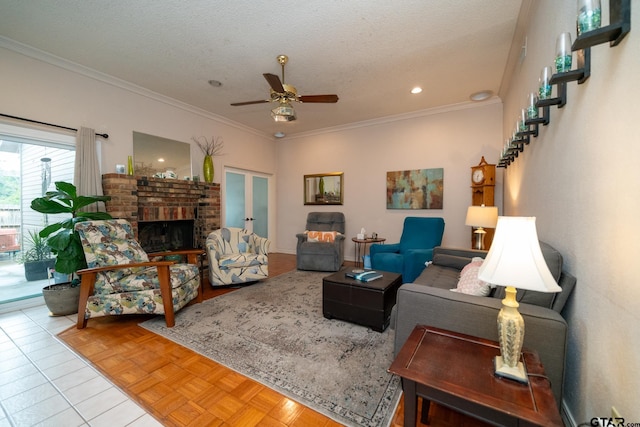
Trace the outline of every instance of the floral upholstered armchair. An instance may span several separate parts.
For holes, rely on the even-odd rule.
[[[211,286],[239,284],[261,280],[268,277],[268,252],[270,244],[269,240],[256,234],[240,228],[229,227],[216,230],[209,234],[206,240],[206,245],[209,262],[209,277]]]
[[[130,225],[126,220],[116,219],[112,220],[90,221],[76,223],[75,229],[79,234],[88,268],[78,271],[81,281],[77,328],[85,328],[88,318],[110,315],[135,314],[164,314],[167,327],[174,326],[174,312],[180,309],[192,300],[202,301],[202,295],[200,291],[200,273],[198,265],[198,257],[204,253],[199,249],[151,254],[147,254],[135,239]],[[171,261],[149,261],[155,257],[170,255],[180,254],[187,257],[188,263],[175,263]]]

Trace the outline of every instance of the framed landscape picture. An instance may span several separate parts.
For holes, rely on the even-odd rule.
[[[433,169],[424,169],[400,171],[387,172],[386,186],[387,194],[387,209],[443,209],[443,168],[435,168]]]

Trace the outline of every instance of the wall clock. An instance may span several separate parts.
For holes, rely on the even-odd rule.
[[[485,171],[481,168],[477,168],[473,170],[472,175],[472,183],[475,185],[479,185],[483,183],[485,179],[484,172]]]
[[[492,164],[488,164],[483,156],[479,164],[471,167],[472,173],[471,172],[472,186],[491,185],[495,185],[495,177],[496,165]]]

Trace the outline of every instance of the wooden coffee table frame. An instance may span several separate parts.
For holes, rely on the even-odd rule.
[[[460,412],[492,424],[508,426],[563,426],[554,396],[537,353],[532,351],[523,351],[522,359],[529,376],[529,384],[524,384],[494,375],[493,358],[500,353],[498,343],[431,327],[418,325],[412,332],[388,371],[402,377],[404,395],[404,426],[416,426],[418,395],[429,401],[433,401]],[[422,409],[428,412],[428,405]]]

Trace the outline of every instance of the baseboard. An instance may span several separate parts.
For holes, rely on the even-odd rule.
[[[273,250],[270,250],[270,252],[275,253],[281,253],[285,254],[296,255],[297,254],[295,250],[283,249],[277,248]],[[350,255],[345,255],[345,261],[355,262],[355,257],[351,257]]]
[[[37,297],[32,297],[15,301],[0,304],[0,314],[16,311],[42,305],[44,305],[44,299],[41,295]]]
[[[577,424],[573,415],[569,409],[567,405],[566,401],[563,400],[561,406],[561,415],[564,425],[570,427],[577,427],[578,424]]]

